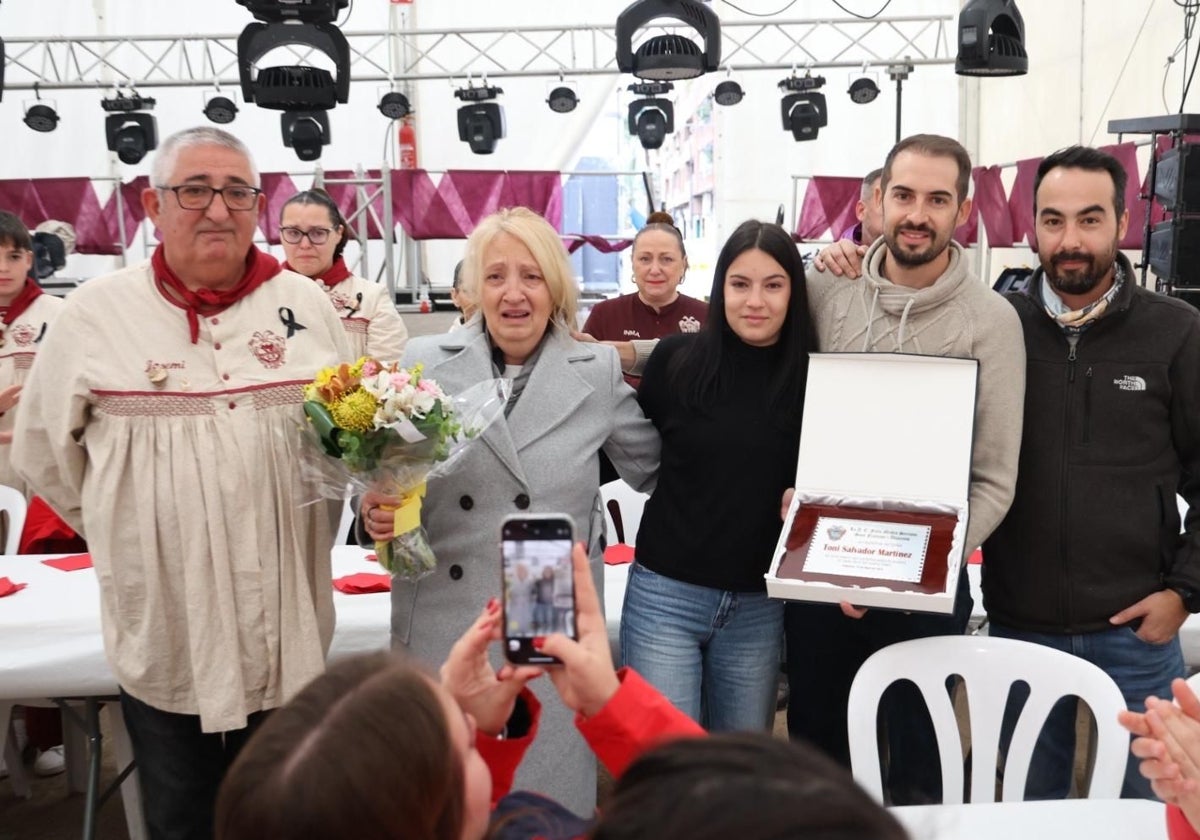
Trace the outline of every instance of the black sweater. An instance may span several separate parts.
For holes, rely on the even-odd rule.
[[[646,364],[639,396],[641,407],[663,437],[661,464],[656,488],[644,511],[636,542],[636,561],[655,572],[688,583],[733,591],[761,592],[781,528],[780,505],[783,491],[794,483],[800,424],[800,417],[773,417],[769,406],[771,377],[780,361],[781,346],[754,348],[734,339],[726,341],[723,363],[730,374],[725,396],[702,412],[684,408],[671,392],[668,380],[668,362],[694,339],[694,335],[678,335],[662,339]]]

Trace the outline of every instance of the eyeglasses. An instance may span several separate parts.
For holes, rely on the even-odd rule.
[[[312,245],[317,246],[325,244],[333,230],[329,228],[315,227],[306,231],[295,227],[281,227],[280,236],[283,241],[289,244],[299,244],[303,238],[307,237]]]
[[[257,197],[262,194],[262,189],[241,185],[232,185],[221,188],[215,188],[202,184],[186,184],[175,186],[162,185],[155,188],[174,192],[181,208],[191,210],[205,210],[210,206],[216,194],[220,194],[227,209],[231,211],[248,211],[257,209]]]

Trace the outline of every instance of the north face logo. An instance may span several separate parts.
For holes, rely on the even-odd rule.
[[[1146,391],[1146,383],[1143,377],[1127,375],[1121,378],[1113,380],[1114,384],[1121,390],[1126,391]]]

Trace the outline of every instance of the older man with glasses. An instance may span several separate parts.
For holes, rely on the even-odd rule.
[[[154,838],[210,838],[216,790],[227,766],[267,710],[279,706],[322,670],[334,623],[330,578],[330,551],[338,514],[337,505],[307,503],[319,496],[299,470],[302,386],[318,370],[350,356],[344,330],[326,297],[311,280],[286,270],[251,242],[264,201],[256,169],[244,144],[218,128],[193,128],[171,136],[160,148],[142,204],[163,238],[150,260],[89,281],[68,298],[54,330],[47,335],[22,397],[12,461],[19,472],[88,542],[100,582],[105,649],[121,689],[121,704],[137,761],[148,827]]]

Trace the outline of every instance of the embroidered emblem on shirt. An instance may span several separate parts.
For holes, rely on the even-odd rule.
[[[328,293],[330,300],[336,310],[347,309],[351,307],[351,300],[344,292],[329,290]]]
[[[692,316],[688,315],[679,320],[678,325],[681,333],[695,333],[699,332],[701,325],[698,319]]]
[[[269,330],[255,332],[249,343],[250,350],[257,359],[266,367],[270,369],[277,369],[284,364],[286,352],[286,340],[282,337]]]
[[[627,337],[636,338],[640,338],[640,333],[638,330],[628,329],[624,329],[623,332],[623,336]]]
[[[16,345],[24,347],[32,344],[37,340],[38,336],[37,332],[33,326],[25,323],[12,326],[10,333]]]
[[[1140,376],[1127,375],[1121,378],[1112,380],[1118,389],[1125,391],[1145,391],[1147,388],[1145,380]]]

